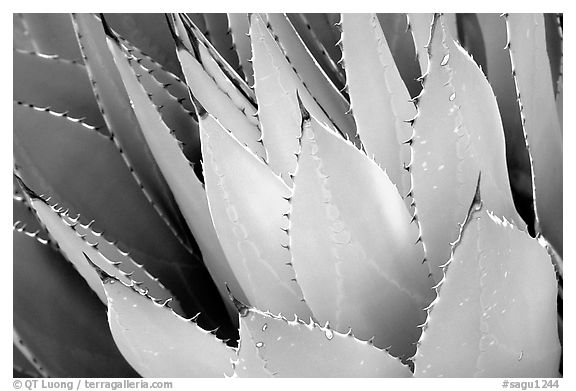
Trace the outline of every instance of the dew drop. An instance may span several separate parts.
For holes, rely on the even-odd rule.
[[[332,339],[334,335],[332,330],[328,329],[325,331],[325,335],[328,340],[332,340]]]
[[[266,331],[268,327],[268,324],[265,323],[262,327],[262,331]]]
[[[264,343],[262,342],[258,342],[254,345],[258,348],[262,348],[264,345]]]
[[[456,97],[456,93],[455,92],[451,94],[449,98],[450,101],[454,101]]]
[[[443,66],[447,65],[449,60],[449,56],[450,56],[448,52],[443,58],[440,64],[442,66]]]

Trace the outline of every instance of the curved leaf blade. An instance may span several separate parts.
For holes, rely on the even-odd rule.
[[[99,129],[102,133],[107,134],[105,123],[93,94],[91,84],[84,65],[54,57],[45,56],[35,53],[16,50],[13,53],[13,100],[27,102],[39,107],[47,107],[56,112],[66,112],[71,118],[83,118],[85,122]]]
[[[356,129],[353,117],[349,111],[349,103],[332,83],[310,53],[295,30],[293,26],[285,14],[272,13],[266,14],[267,26],[274,38],[278,40],[283,55],[293,68],[299,79],[304,83],[306,88],[322,108],[330,120],[339,131],[354,143],[359,145]]]
[[[290,190],[267,166],[241,144],[211,116],[205,113],[200,120],[205,185],[211,214],[218,237],[231,267],[251,305],[268,310],[307,317],[311,315],[307,306],[301,299],[301,293],[297,283],[293,281],[294,273],[289,265],[290,255],[288,248],[287,220],[285,214],[289,208],[287,199],[290,195]]]
[[[57,252],[24,232],[13,231],[14,262],[13,267],[13,316],[14,328],[22,342],[29,350],[50,376],[59,377],[136,377],[137,375],[121,355],[114,343],[106,323],[104,307],[71,265],[66,262]]]
[[[388,377],[412,377],[409,368],[385,351],[377,348],[368,342],[360,341],[350,334],[342,334],[312,322],[308,324],[297,319],[290,321],[283,317],[262,312],[255,309],[245,309],[245,314],[240,319],[241,328],[246,330],[245,339],[241,342],[239,356],[241,361],[244,355],[254,352],[246,352],[248,347],[251,351],[254,346],[261,361],[255,360],[254,365],[265,365],[263,369],[271,373],[275,377]]]
[[[186,230],[180,213],[165,181],[145,142],[120,76],[115,68],[113,59],[107,48],[105,34],[102,24],[93,14],[73,14],[72,19],[95,95],[102,111],[112,139],[121,151],[121,155],[130,172],[134,179],[143,190],[145,196],[163,220],[177,237],[183,236],[178,232]]]
[[[230,268],[227,264],[225,255],[214,231],[206,200],[206,193],[179,145],[178,141],[172,136],[172,132],[167,126],[135,74],[129,63],[130,59],[126,57],[115,36],[108,36],[107,41],[115,62],[134,108],[135,114],[139,122],[145,140],[164,177],[169,185],[189,227],[197,240],[207,267],[211,273],[223,298],[227,298],[225,283],[238,290],[238,284]],[[237,293],[241,295],[241,289]]]
[[[132,283],[128,285],[100,271],[103,286],[107,297],[109,326],[118,348],[130,364],[144,377],[221,377],[232,374],[232,361],[235,351],[211,333],[200,328],[193,319],[189,320],[181,317],[172,311],[166,302],[160,303],[149,296],[137,286]]]
[[[375,14],[345,14],[341,18],[343,53],[347,82],[351,105],[360,138],[368,156],[373,156],[375,160],[387,174],[390,180],[395,184],[402,195],[408,194],[410,187],[410,175],[404,168],[410,162],[410,148],[402,143],[411,136],[411,127],[408,121],[416,115],[416,110],[404,83],[401,78],[382,30]]]
[[[239,61],[239,69],[248,85],[254,85],[253,69],[251,61],[252,57],[251,46],[251,42],[249,34],[250,22],[248,13],[227,13],[228,23],[234,48],[236,51]]]
[[[534,207],[536,215],[536,230],[541,232],[562,256],[563,250],[563,232],[562,228],[563,216],[563,188],[562,135],[555,102],[550,65],[547,56],[544,18],[542,14],[509,14],[506,18],[510,53],[524,131],[532,165],[532,183],[534,195]]]
[[[519,377],[534,376],[557,377],[561,349],[558,338],[556,304],[557,283],[553,266],[545,249],[535,240],[503,219],[482,208],[478,211],[474,211],[464,229],[451,258],[445,269],[445,277],[438,289],[438,296],[429,313],[414,361],[416,377],[497,377],[506,376]]]
[[[333,134],[317,122],[308,118],[303,125],[302,149],[296,174],[289,218],[290,245],[293,266],[305,299],[319,322],[329,321],[334,329],[344,333],[350,326],[361,339],[374,338],[375,345],[381,347],[391,346],[391,353],[397,357],[407,358],[413,354],[420,331],[417,326],[424,320],[424,308],[432,299],[432,280],[428,278],[428,269],[423,263],[423,249],[418,240],[418,230],[395,187],[380,168],[351,144]]]

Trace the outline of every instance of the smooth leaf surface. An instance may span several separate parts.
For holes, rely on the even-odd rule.
[[[13,50],[13,100],[26,102],[39,107],[47,107],[56,112],[66,113],[73,118],[84,118],[85,122],[99,129],[104,134],[108,133],[105,127],[105,123],[93,94],[90,82],[85,66],[79,63],[42,55],[36,53]]]
[[[502,122],[506,144],[506,156],[510,183],[516,202],[517,209],[529,226],[533,224],[534,219],[531,168],[530,158],[526,147],[519,106],[517,100],[516,91],[509,54],[507,48],[507,35],[505,18],[498,14],[479,13],[477,16],[481,31],[486,53],[487,68],[484,72],[496,97]]]
[[[430,35],[433,18],[433,14],[429,13],[408,13],[408,25],[413,37],[416,54],[420,66],[421,74],[423,75],[427,72],[428,66],[428,61],[427,46],[430,41]]]
[[[478,172],[470,156],[469,139],[465,128],[461,126],[462,117],[452,99],[454,88],[450,83],[451,75],[443,66],[444,38],[444,30],[439,26],[435,29],[432,44],[429,71],[424,83],[423,91],[417,103],[418,115],[414,124],[414,135],[411,142],[412,150],[412,161],[410,165],[410,171],[412,179],[412,193],[415,203],[416,214],[420,227],[422,238],[426,251],[427,262],[435,281],[440,281],[442,277],[441,266],[449,259],[451,244],[458,236],[460,223],[464,221],[476,187]],[[450,214],[445,213],[445,205],[450,205]]]
[[[152,296],[159,300],[171,299],[172,308],[181,312],[180,305],[177,300],[172,299],[172,293],[157,280],[153,277],[140,265],[136,264],[128,254],[121,251],[112,243],[103,238],[101,234],[94,232],[88,224],[82,224],[79,217],[73,218],[53,204],[47,202],[32,194],[27,194],[28,200],[36,215],[49,234],[51,239],[57,244],[59,250],[73,265],[86,281],[93,291],[97,293],[102,301],[106,304],[106,297],[99,278],[95,271],[86,261],[85,256],[87,256],[101,268],[114,277],[128,283],[132,280],[139,282],[141,287],[147,289]]]
[[[270,372],[276,377],[326,377],[412,377],[409,368],[385,351],[377,348],[367,342],[358,340],[352,335],[339,333],[312,322],[308,324],[297,319],[290,321],[285,318],[251,309],[240,319],[241,329],[246,330],[245,338],[241,342],[239,354],[241,362],[244,354],[253,354],[253,348],[256,348],[260,363],[252,356],[254,362],[244,361],[244,364],[265,365],[264,370]]]
[[[547,252],[539,243],[517,228],[483,208],[472,215],[463,232],[445,269],[445,277],[438,289],[438,297],[430,311],[415,359],[415,377],[500,377],[504,376],[525,377],[557,377],[561,348],[558,340],[556,302],[557,285],[554,270]]]
[[[420,93],[422,87],[421,83],[417,80],[421,74],[419,62],[415,53],[414,42],[412,35],[409,30],[408,19],[407,14],[401,13],[378,13],[377,16],[383,32],[397,68],[412,98],[416,96]]]
[[[234,273],[250,304],[256,307],[289,315],[297,314],[305,318],[311,315],[307,306],[302,300],[302,294],[296,282],[293,281],[294,273],[289,265],[290,255],[288,248],[287,219],[285,215],[289,208],[287,199],[290,195],[290,190],[266,165],[241,144],[210,115],[204,115],[200,120],[204,176],[207,195],[213,222],[224,252]]]
[[[532,165],[532,180],[536,217],[536,229],[543,234],[562,256],[563,250],[563,188],[562,133],[555,103],[550,66],[547,56],[544,18],[542,14],[509,14],[506,19],[508,31],[509,48],[525,135]]]
[[[99,231],[105,231],[111,240],[116,240],[131,250],[137,249],[159,259],[187,259],[189,255],[180,245],[148,202],[138,185],[133,180],[118,151],[110,139],[99,134],[91,127],[56,114],[32,107],[14,103],[14,148],[15,160],[26,184],[40,194],[52,195],[75,214],[82,213],[84,217],[96,220],[94,228]]]
[[[347,82],[341,67],[337,63],[341,58],[332,59],[327,49],[316,34],[316,30],[305,14],[300,13],[296,14],[286,14],[298,35],[314,59],[333,83],[341,92]],[[328,27],[322,24],[322,27]]]
[[[232,39],[233,45],[239,60],[240,73],[244,76],[244,80],[251,86],[254,84],[253,69],[251,61],[252,57],[251,46],[249,31],[250,26],[249,15],[246,13],[228,13],[227,15],[230,32]]]
[[[428,278],[428,269],[423,263],[424,255],[422,246],[418,241],[418,230],[395,187],[380,168],[351,144],[330,132],[315,121],[306,120],[304,124],[301,153],[296,174],[290,214],[290,246],[296,278],[313,313],[320,323],[329,322],[336,331],[345,332],[350,326],[357,336],[367,340],[373,337],[376,347],[390,347],[391,353],[397,357],[406,358],[413,354],[420,331],[417,326],[424,320],[424,308],[432,299],[432,280]]]
[[[115,345],[106,322],[105,308],[70,264],[54,250],[23,232],[13,231],[14,262],[13,267],[13,316],[14,328],[22,342],[29,350],[49,375],[55,377],[101,377],[105,376],[122,377],[136,377],[137,375],[122,356]]]
[[[178,232],[184,230],[182,223],[182,218],[164,178],[145,143],[137,120],[119,74],[115,68],[113,59],[106,45],[105,33],[101,22],[92,14],[73,14],[72,18],[93,88],[110,133],[134,179],[143,190],[144,194],[165,223],[178,236]]]
[[[335,132],[337,131],[323,109],[314,98],[295,72],[267,27],[261,15],[252,14],[250,33],[252,41],[253,61],[255,72],[255,90],[257,95],[259,107],[259,115],[262,125],[262,141],[267,151],[267,161],[275,172],[282,176],[288,183],[292,182],[288,175],[293,173],[295,168],[295,154],[298,149],[297,139],[300,133],[299,127],[294,128],[298,108],[294,102],[296,91],[313,117],[326,124]],[[278,94],[278,90],[284,92]]]
[[[284,56],[293,68],[298,77],[305,85],[309,92],[323,109],[334,125],[342,134],[347,136],[350,140],[359,145],[356,135],[356,128],[353,117],[349,112],[349,103],[332,83],[307,49],[291,23],[285,14],[272,13],[266,15],[267,26],[270,32],[278,40]]]
[[[416,115],[416,109],[398,71],[385,37],[375,14],[346,14],[342,15],[341,24],[342,28],[343,58],[345,65],[346,76],[351,105],[360,138],[368,156],[373,156],[375,160],[387,174],[402,195],[408,194],[410,187],[410,174],[403,168],[410,163],[410,147],[402,143],[411,136],[411,127],[408,121]],[[377,84],[381,88],[374,88]]]
[[[68,14],[60,13],[23,13],[22,16],[23,23],[29,36],[33,43],[34,51],[42,54],[51,55],[56,55],[67,60],[82,62],[83,58],[76,39],[73,27]]]
[[[104,15],[106,19],[113,29],[142,50],[172,73],[181,77],[182,73],[174,48],[174,44],[164,15],[160,13],[127,13],[117,14],[112,13]]]
[[[223,298],[227,297],[225,283],[238,290],[238,285],[229,267],[213,227],[209,212],[204,189],[172,134],[136,76],[118,42],[114,37],[107,37],[108,44],[127,91],[134,106],[134,111],[142,130],[144,138],[169,185],[189,227],[198,242],[205,262],[212,275]]]
[[[210,37],[210,40],[214,47],[223,58],[234,70],[238,70],[240,66],[238,56],[234,50],[232,37],[230,33],[230,26],[229,26],[227,14],[223,13],[207,13],[204,15],[205,19],[207,32],[206,35]]]
[[[176,314],[164,303],[157,302],[133,285],[126,285],[110,276],[103,276],[103,284],[108,302],[108,319],[111,332],[118,347],[128,362],[144,377],[221,377],[232,374],[232,360],[235,354],[233,350],[211,333],[200,328],[195,321],[183,318]]]
[[[239,140],[248,146],[252,151],[260,156],[264,157],[265,153],[262,145],[259,141],[261,136],[259,128],[249,119],[226,93],[219,88],[217,84],[205,70],[194,55],[182,44],[178,46],[178,53],[190,92],[208,112],[221,122],[227,129],[231,129]]]

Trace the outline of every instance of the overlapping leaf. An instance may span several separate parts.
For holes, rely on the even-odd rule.
[[[312,322],[306,323],[298,319],[290,320],[251,308],[241,311],[240,325],[243,338],[240,342],[239,361],[235,366],[235,372],[239,377],[256,375],[264,376],[286,377],[412,377],[409,368],[385,351],[375,347],[370,343],[356,339],[352,334],[342,334]]]
[[[290,247],[293,267],[305,298],[316,318],[321,323],[329,321],[334,329],[344,333],[350,326],[359,338],[368,339],[375,337],[375,346],[384,347],[391,346],[392,354],[406,358],[414,352],[414,344],[419,335],[418,325],[425,319],[423,309],[431,300],[431,285],[427,268],[423,263],[424,254],[418,239],[418,230],[395,187],[381,169],[352,145],[329,131],[316,121],[308,117],[303,126],[302,147],[295,179],[290,216]]]
[[[290,189],[268,167],[240,143],[211,116],[205,113],[200,120],[204,175],[207,195],[213,222],[221,244],[232,269],[251,305],[263,309],[282,313],[288,316],[296,314],[306,319],[311,314],[307,306],[302,300],[302,295],[298,286],[293,280],[294,274],[290,266],[290,253],[288,249],[288,222],[285,215],[290,208],[287,199],[290,195]]]
[[[166,302],[158,302],[134,283],[125,284],[99,270],[108,305],[108,321],[112,335],[121,353],[140,375],[147,377],[221,377],[231,375],[234,350],[210,332],[204,330],[197,325],[194,319],[189,320],[181,317],[173,312]]]
[[[549,60],[547,58],[544,18],[542,14],[508,14],[507,19],[509,47],[524,130],[532,165],[532,179],[536,217],[537,230],[542,232],[562,256],[563,251],[562,238],[563,206],[563,192],[562,133],[556,107]]]
[[[342,14],[342,30],[343,56],[351,104],[359,135],[368,156],[373,156],[375,161],[385,170],[391,181],[395,184],[402,195],[406,195],[410,189],[410,177],[404,168],[410,162],[410,148],[402,143],[411,136],[410,120],[417,114],[408,92],[401,78],[377,18],[375,14]]]
[[[48,375],[55,377],[67,377],[80,376],[91,377],[104,375],[118,377],[136,377],[137,375],[117,349],[108,329],[103,305],[88,287],[72,266],[65,261],[56,251],[23,232],[15,230],[13,234],[14,263],[13,270],[13,303],[14,307],[13,318],[14,328],[22,342],[32,354]]]
[[[500,377],[504,376],[523,377],[557,377],[560,354],[556,317],[556,296],[557,288],[554,270],[546,250],[525,233],[483,208],[473,212],[461,235],[449,263],[445,268],[445,276],[438,290],[438,297],[430,311],[415,359],[415,376],[420,377]]]
[[[213,229],[205,192],[201,183],[180,148],[177,140],[172,136],[171,131],[163,121],[162,117],[147,94],[130,65],[116,38],[112,35],[107,38],[109,47],[126,89],[134,106],[135,114],[138,120],[146,142],[169,185],[184,216],[201,249],[205,262],[212,274],[223,297],[227,297],[224,284],[228,283],[239,297],[243,297],[242,293],[231,270]]]

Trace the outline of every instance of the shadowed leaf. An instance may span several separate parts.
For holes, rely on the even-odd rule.
[[[14,262],[13,269],[13,316],[14,328],[21,340],[50,376],[57,377],[136,377],[137,375],[124,359],[115,345],[106,323],[105,308],[79,275],[57,252],[23,232],[13,231]]]
[[[563,254],[563,233],[562,229],[563,215],[563,190],[562,133],[556,107],[550,65],[547,56],[544,18],[542,14],[510,14],[506,17],[508,32],[509,48],[516,85],[524,131],[532,165],[532,183],[534,195],[534,207],[536,214],[536,230],[542,233],[561,255]]]
[[[105,127],[105,123],[93,94],[90,82],[85,66],[78,63],[33,53],[14,50],[13,55],[13,100],[28,102],[39,107],[48,107],[55,112],[66,112],[71,118],[85,118],[85,122],[95,127],[104,134],[108,133]]]

